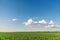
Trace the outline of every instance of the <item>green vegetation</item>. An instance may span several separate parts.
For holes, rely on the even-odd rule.
[[[60,32],[0,32],[0,40],[60,40]]]

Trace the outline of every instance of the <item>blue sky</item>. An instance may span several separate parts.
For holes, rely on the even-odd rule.
[[[33,28],[28,27],[23,24],[25,22],[29,19],[31,18],[36,21],[44,19],[45,20],[49,22],[51,20],[53,20],[55,24],[60,24],[59,20],[60,22],[60,1],[58,0],[0,0],[0,27],[1,31],[8,30],[8,29],[11,30],[15,30],[13,31],[18,30],[18,31],[21,30],[19,31],[24,30],[29,30],[33,29],[31,30],[37,29],[35,30],[39,29],[40,31],[40,29],[44,30],[46,28],[41,28],[40,26],[38,27],[31,27]],[[58,30],[56,29],[51,29],[54,30]],[[16,19],[15,21],[13,20]]]

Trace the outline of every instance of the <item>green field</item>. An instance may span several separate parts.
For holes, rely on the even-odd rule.
[[[0,32],[0,40],[60,40],[60,32]]]

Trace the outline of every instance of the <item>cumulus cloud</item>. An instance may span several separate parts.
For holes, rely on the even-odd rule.
[[[44,20],[44,19],[38,22],[36,21],[31,20],[33,19],[29,19],[28,21],[24,23],[26,26],[38,25],[44,25],[48,23]]]
[[[31,19],[28,20],[28,21],[24,23],[27,27],[28,26],[37,25],[37,24],[36,20],[35,22]]]
[[[55,26],[53,21],[51,20],[49,23],[43,19],[43,20],[36,22],[38,21],[32,21],[34,20],[30,19],[28,21],[24,23],[26,27],[27,26],[34,26],[32,25],[37,26],[38,26],[38,25],[46,27],[46,28],[51,27],[51,28]]]
[[[47,23],[44,19],[40,21],[39,20],[39,24],[46,24]]]
[[[54,27],[54,22],[51,20],[48,25],[48,26],[53,27]]]

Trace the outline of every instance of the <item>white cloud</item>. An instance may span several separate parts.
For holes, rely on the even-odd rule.
[[[16,21],[18,19],[14,18],[13,17],[12,21]]]
[[[36,22],[38,21],[32,21],[34,20],[30,19],[28,21],[24,23],[26,27],[27,26],[39,26],[37,25],[44,26],[46,28],[53,28],[55,26],[53,21],[51,20],[49,23],[43,19],[43,20]]]
[[[37,25],[39,23],[35,21],[35,22],[31,19],[28,20],[28,21],[24,23],[26,26],[30,26]]]
[[[48,23],[44,20],[38,21],[40,22],[34,21],[31,19],[28,20],[28,21],[24,23],[26,26],[30,26],[34,25],[34,26],[42,24],[41,25],[47,24]]]
[[[10,21],[14,21],[14,22],[18,20],[15,18],[7,20]]]
[[[40,21],[39,20],[39,24],[43,24],[42,25],[47,23],[44,19]]]
[[[54,22],[51,20],[48,25],[48,26],[53,27],[54,27]]]

